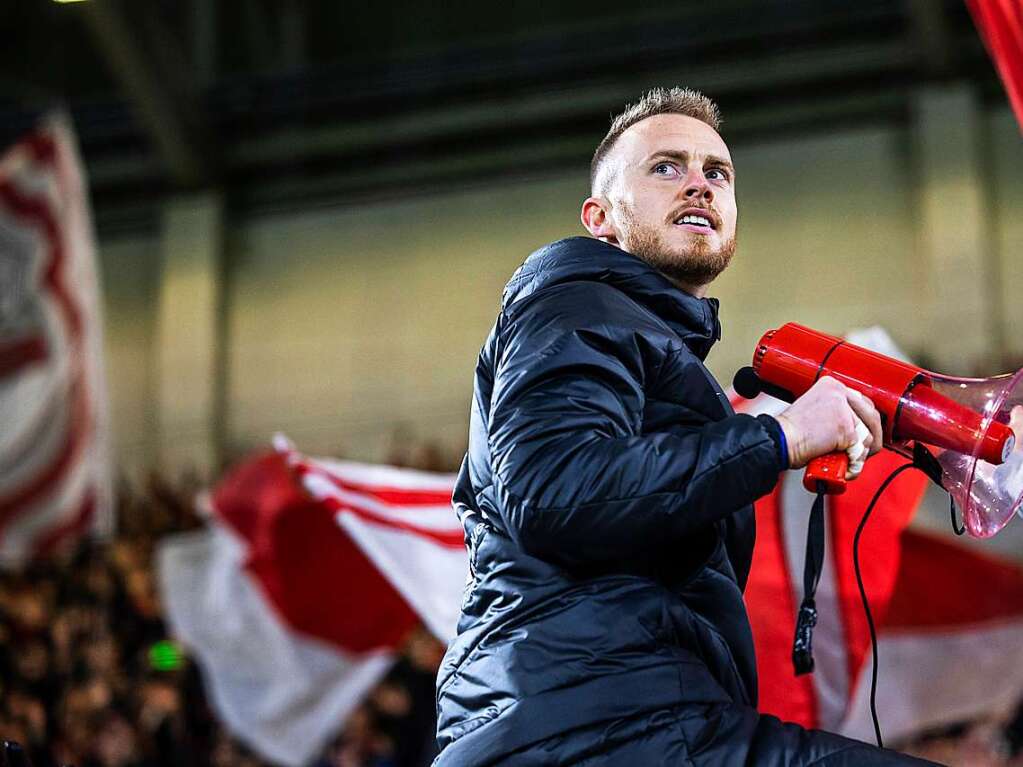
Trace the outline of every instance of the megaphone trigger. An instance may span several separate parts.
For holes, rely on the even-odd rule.
[[[839,451],[813,459],[807,465],[803,479],[803,487],[811,493],[822,493],[828,495],[840,495],[844,493],[847,485],[849,470],[849,453]]]
[[[856,441],[844,451],[839,451],[813,459],[807,466],[803,480],[804,489],[814,493],[820,492],[828,495],[839,495],[845,492],[847,483],[859,476],[869,455],[869,449],[866,444],[870,431],[863,421],[857,418],[855,437]]]

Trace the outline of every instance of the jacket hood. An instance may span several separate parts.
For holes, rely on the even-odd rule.
[[[502,304],[504,309],[542,289],[561,283],[587,281],[606,283],[618,289],[668,323],[694,353],[704,360],[712,345],[721,338],[717,299],[695,297],[676,287],[662,274],[641,259],[613,245],[589,237],[573,237],[554,242],[532,253],[513,275],[504,290]]]

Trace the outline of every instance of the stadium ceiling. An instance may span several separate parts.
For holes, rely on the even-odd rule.
[[[991,101],[1005,98],[961,0],[727,0],[626,4],[604,0],[485,4],[472,0],[451,0],[445,3],[338,3],[333,0],[149,0],[88,0],[67,5],[46,0],[15,0],[0,6],[0,18],[12,42],[0,54],[0,136],[9,140],[55,103],[70,108],[83,149],[100,224],[132,220],[170,193],[213,185],[227,190],[231,205],[243,210],[404,195],[501,175],[545,172],[551,168],[584,167],[613,110],[648,86],[681,83],[703,89],[722,103],[725,135],[730,141],[833,129],[838,124],[906,121],[912,89],[920,83],[970,78]]]

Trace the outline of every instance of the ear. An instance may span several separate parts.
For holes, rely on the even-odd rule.
[[[618,245],[618,237],[609,217],[610,204],[604,198],[596,197],[589,197],[583,203],[580,216],[582,224],[591,235],[596,238],[614,245]]]

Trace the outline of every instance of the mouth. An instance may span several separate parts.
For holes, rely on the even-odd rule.
[[[708,234],[716,230],[716,225],[715,218],[709,210],[703,209],[688,209],[681,212],[673,221],[673,225],[695,232],[703,234]]]

